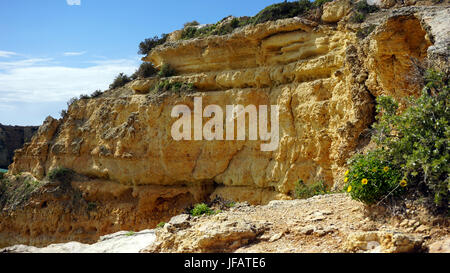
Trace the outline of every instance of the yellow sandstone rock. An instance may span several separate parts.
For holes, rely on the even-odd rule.
[[[199,92],[191,94],[139,95],[148,91],[157,79],[137,80],[130,85],[137,95],[99,98],[94,100],[81,100],[71,106],[67,116],[63,121],[47,120],[31,143],[18,151],[10,170],[14,173],[28,171],[40,178],[57,166],[64,166],[84,175],[115,181],[127,185],[166,185],[217,184],[229,187],[247,187],[264,190],[268,196],[258,198],[267,202],[279,193],[286,196],[291,194],[298,179],[311,183],[323,178],[330,186],[341,183],[340,174],[359,141],[360,135],[374,120],[374,101],[371,93],[377,95],[384,93],[400,97],[417,92],[418,85],[411,84],[407,77],[412,65],[409,58],[424,59],[429,43],[418,19],[411,17],[395,17],[379,27],[370,42],[366,60],[361,58],[362,50],[358,48],[355,33],[326,26],[313,27],[315,23],[303,19],[295,18],[246,27],[231,34],[177,42],[156,48],[146,59],[158,66],[168,62],[179,74],[169,80],[193,83]],[[174,141],[171,135],[171,126],[177,120],[171,117],[171,110],[175,105],[184,104],[193,109],[193,98],[201,95],[204,105],[216,104],[225,109],[226,105],[279,105],[280,141],[277,151],[263,153],[259,148],[262,141],[215,141]]]
[[[329,23],[333,23],[337,22],[341,19],[348,14],[351,9],[351,4],[349,0],[336,0],[334,1],[325,3],[323,6],[323,13],[321,19],[325,22]]]
[[[359,40],[354,29],[343,25],[321,25],[305,19],[293,18],[244,27],[228,35],[189,40],[179,40],[172,34],[171,42],[156,48],[144,59],[158,66],[169,63],[177,72],[177,76],[166,79],[172,82],[192,83],[198,92],[192,93],[174,92],[158,93],[150,92],[157,79],[138,79],[119,91],[113,90],[96,99],[80,100],[70,106],[67,116],[59,121],[48,117],[32,141],[16,152],[14,162],[9,168],[11,175],[26,171],[41,179],[58,166],[67,167],[82,175],[96,179],[91,184],[80,185],[82,192],[96,195],[93,201],[123,190],[133,189],[126,202],[128,209],[119,205],[113,208],[125,215],[122,222],[138,221],[133,211],[137,206],[147,211],[158,210],[161,218],[180,212],[171,210],[163,194],[180,208],[205,199],[209,196],[263,204],[275,199],[288,199],[292,197],[296,182],[301,179],[308,184],[323,179],[330,186],[340,187],[343,183],[343,173],[346,168],[346,161],[365,140],[365,132],[375,120],[374,96],[386,94],[399,98],[419,92],[419,85],[412,78],[414,69],[413,60],[423,61],[432,42],[417,13],[409,11],[408,15],[389,15],[380,21],[369,39]],[[172,107],[182,104],[193,110],[194,97],[201,97],[204,105],[217,105],[224,109],[228,105],[279,105],[279,143],[278,150],[271,152],[260,151],[261,140],[227,141],[174,141],[171,135],[171,128],[176,119],[171,117]],[[325,19],[333,23],[346,14],[348,1],[335,1],[325,6]],[[113,228],[97,229],[94,234],[105,235],[127,226],[118,224]],[[157,225],[157,219],[139,225],[146,228]],[[2,222],[0,226],[13,226],[18,223],[9,218],[11,222]],[[17,230],[28,233],[26,225]],[[1,235],[11,229],[5,228]]]

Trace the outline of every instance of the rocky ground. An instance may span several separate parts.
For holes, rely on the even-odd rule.
[[[214,215],[195,217],[185,214],[175,216],[163,228],[134,233],[123,232],[103,237],[98,243],[91,245],[72,243],[53,245],[40,249],[32,247],[16,246],[3,249],[0,252],[172,252],[225,252],[248,253],[316,253],[361,252],[450,252],[450,243],[448,218],[436,217],[417,206],[408,204],[405,213],[394,215],[383,209],[370,209],[358,202],[351,200],[347,194],[328,194],[302,200],[280,201],[273,201],[264,206],[251,206],[245,203],[238,203],[230,208],[220,207],[224,210]]]
[[[303,200],[281,201],[273,201],[265,206],[249,206],[245,204],[238,204],[226,212],[211,216],[195,218],[181,216],[174,218],[162,229],[156,231],[157,241],[143,252],[215,252],[219,251],[244,253],[248,252],[299,253],[372,252],[421,252],[450,251],[448,220],[432,216],[420,208],[411,206],[404,215],[390,216],[387,210],[375,210],[366,208],[361,203],[351,200],[347,194],[329,194]]]

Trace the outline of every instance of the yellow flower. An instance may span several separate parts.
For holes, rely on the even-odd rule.
[[[345,173],[345,176],[348,176],[349,172],[349,171],[348,169]]]
[[[347,176],[344,181],[344,182],[348,182],[349,178]]]
[[[377,168],[373,168],[372,170],[373,172],[377,172]]]
[[[401,188],[402,187],[406,187],[407,185],[407,181],[406,180],[402,180],[400,183]]]
[[[349,186],[347,190],[347,192],[351,192],[352,188],[352,186]]]
[[[365,179],[361,179],[363,180],[361,181],[363,185],[364,185],[368,184],[368,180],[364,178]]]
[[[358,175],[356,174],[354,175],[355,179]]]
[[[384,169],[384,172],[388,172],[389,171],[389,167],[385,166],[387,167],[384,167],[383,171]]]

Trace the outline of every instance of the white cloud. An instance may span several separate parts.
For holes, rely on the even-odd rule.
[[[70,98],[81,94],[90,93],[98,89],[105,90],[113,80],[115,76],[121,72],[131,75],[137,68],[140,62],[136,59],[126,59],[99,61],[93,61],[88,67],[78,68],[57,65],[50,63],[51,59],[29,59],[11,62],[0,62],[0,104],[16,102],[47,102],[66,101]]]
[[[1,51],[0,49],[0,57],[8,58],[9,57],[18,55],[17,53],[8,51]]]
[[[78,56],[83,55],[87,52],[85,51],[81,51],[83,52],[65,52],[64,55],[67,56]]]
[[[75,5],[79,5],[77,6],[81,5],[81,0],[66,0],[67,4],[71,6]]]
[[[30,59],[26,59],[14,61],[4,62],[0,62],[0,70],[5,70],[23,67],[27,67],[31,66],[48,64],[49,62],[53,60],[54,59],[46,58],[32,58]]]

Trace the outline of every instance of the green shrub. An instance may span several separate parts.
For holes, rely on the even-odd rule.
[[[380,201],[387,196],[391,194],[393,196],[401,193],[404,185],[402,173],[391,164],[381,150],[374,150],[365,155],[358,155],[352,158],[350,162],[351,167],[346,174],[345,182],[347,182],[346,188],[352,198],[367,204],[373,204]]]
[[[80,100],[85,99],[90,99],[90,96],[86,94],[81,94],[79,97]]]
[[[371,33],[375,30],[376,26],[374,25],[370,25],[368,26],[358,30],[356,35],[357,35],[358,38],[363,39],[365,38]]]
[[[132,80],[128,77],[128,76],[123,73],[119,73],[121,74],[117,75],[113,82],[109,87],[111,89],[113,89],[117,88],[122,87],[126,84]]]
[[[65,118],[67,115],[67,110],[64,109],[60,111],[60,116],[61,118]]]
[[[153,88],[153,92],[163,92],[167,91],[182,92],[191,92],[195,91],[194,85],[191,83],[171,82],[167,80],[160,80]]]
[[[74,97],[70,99],[67,101],[67,107],[69,107],[73,104],[78,101],[78,98],[76,97]]]
[[[303,180],[300,179],[296,184],[295,190],[295,194],[296,198],[301,199],[306,199],[312,197],[316,195],[321,195],[329,193],[326,186],[325,182],[322,180],[315,183],[311,185],[308,185],[304,184]]]
[[[354,13],[350,19],[351,22],[358,23],[363,23],[367,16],[367,14],[379,11],[379,8],[375,5],[369,5],[366,0],[362,0],[357,3],[356,4],[354,8],[355,12]]]
[[[230,22],[230,24],[229,24],[232,29],[235,29],[241,26],[241,22],[240,19],[236,18],[233,18]]]
[[[160,222],[157,226],[157,228],[163,228],[164,227],[166,223],[164,222]]]
[[[165,43],[167,39],[168,35],[166,34],[162,34],[161,37],[155,36],[152,38],[148,38],[143,41],[139,44],[139,49],[138,54],[142,55],[146,55],[154,48],[159,45],[161,45]]]
[[[93,92],[90,96],[92,98],[96,98],[102,95],[104,93],[100,90],[97,90]]]
[[[351,16],[350,21],[354,23],[360,23],[364,22],[364,21],[366,17],[366,15],[362,13],[356,12]]]
[[[191,39],[199,37],[203,37],[212,35],[216,35],[218,34],[217,27],[218,23],[215,24],[206,26],[201,28],[191,27],[184,28],[181,35],[181,39]]]
[[[274,21],[280,19],[290,18],[301,15],[311,9],[313,5],[309,0],[301,0],[293,2],[284,2],[276,4],[271,5],[265,8],[250,20],[252,24],[256,24],[263,23],[269,21]]]
[[[449,149],[450,129],[449,122],[450,118],[449,103],[449,89],[448,84],[449,76],[443,73],[430,70],[425,75],[425,87],[422,94],[419,98],[408,98],[407,103],[408,107],[401,114],[397,115],[398,105],[391,97],[381,97],[377,99],[378,104],[377,109],[382,115],[374,127],[376,131],[375,138],[379,146],[386,150],[392,163],[401,168],[404,173],[411,181],[411,186],[418,188],[425,188],[427,192],[433,195],[435,203],[439,206],[446,206],[448,202],[450,186],[448,177],[450,156]]]
[[[216,214],[215,213],[215,211],[213,210],[207,205],[203,203],[202,203],[194,206],[194,207],[190,212],[192,216],[210,215]]]
[[[183,29],[181,35],[181,39],[191,39],[196,37],[200,35],[198,33],[197,35],[198,29],[195,27],[187,27]],[[202,29],[204,29],[203,27]]]
[[[363,0],[356,3],[355,8],[358,12],[365,14],[367,14],[379,11],[379,8],[375,5],[369,5],[366,0]]]
[[[346,179],[351,187],[349,191],[353,198],[371,204],[387,196],[391,191],[394,196],[401,193],[407,193],[413,195],[420,194],[433,200],[438,207],[448,207],[450,180],[448,175],[450,158],[449,149],[450,129],[449,124],[450,116],[448,99],[449,95],[448,80],[448,74],[428,70],[424,78],[425,84],[422,94],[419,98],[407,98],[406,103],[407,109],[398,114],[399,106],[392,98],[381,96],[377,98],[377,110],[379,114],[374,125],[375,132],[372,138],[377,142],[378,148],[366,155],[358,155],[350,163],[350,171]],[[368,179],[367,186],[360,183],[363,178]],[[388,172],[379,172],[386,167],[390,168]],[[378,172],[370,173],[371,168],[376,168]]]
[[[143,62],[131,77],[131,79],[144,78],[146,78],[151,77],[156,75],[158,71],[157,70],[152,63],[147,62]]]
[[[184,28],[193,26],[197,26],[201,24],[199,22],[194,20],[195,21],[188,22],[184,24]]]
[[[58,167],[54,169],[53,169],[49,172],[47,176],[48,180],[52,181],[53,182],[59,182],[63,184],[64,186],[68,186],[72,180],[74,176],[74,171],[64,167]]]
[[[268,6],[253,17],[246,17],[234,18],[227,23],[224,23],[230,16],[224,18],[219,22],[199,28],[189,24],[185,24],[185,27],[182,32],[181,37],[183,39],[191,39],[201,37],[206,37],[212,35],[225,35],[233,32],[237,28],[252,24],[257,24],[275,20],[295,17],[303,14],[315,6],[319,7],[324,3],[332,0],[318,0],[316,4],[312,4],[309,0],[299,0],[301,1],[289,2],[284,2]]]
[[[125,236],[129,236],[127,237],[133,236],[137,233],[133,231],[130,231],[126,233]]]
[[[325,3],[333,1],[334,0],[315,0],[313,3],[315,7],[322,7]]]
[[[176,71],[168,64],[163,64],[158,74],[161,77],[171,77],[175,75],[176,75]]]
[[[2,179],[0,179],[0,211],[4,208],[9,209],[14,209],[21,206],[27,202],[35,191],[41,187],[44,184],[30,176],[24,175],[17,175],[13,177],[5,177]]]

